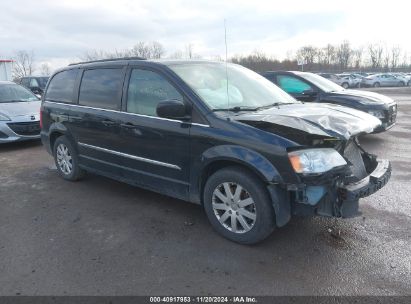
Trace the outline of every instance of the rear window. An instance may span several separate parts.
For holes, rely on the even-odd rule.
[[[77,69],[74,70],[68,70],[60,72],[52,78],[47,90],[45,98],[47,100],[73,103],[73,95],[74,87],[78,71]]]
[[[79,99],[79,104],[92,107],[108,109],[118,109],[123,80],[123,73],[122,69],[95,69],[84,71],[80,88]]]

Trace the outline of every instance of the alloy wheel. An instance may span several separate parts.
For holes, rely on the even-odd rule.
[[[253,227],[256,221],[257,216],[255,203],[249,192],[239,184],[231,182],[225,182],[216,187],[212,196],[212,207],[215,215],[222,226],[234,233],[244,233],[250,231]]]
[[[56,152],[56,156],[58,165],[61,171],[66,175],[67,175],[71,174],[73,167],[73,160],[68,148],[65,144],[61,143],[57,146]]]

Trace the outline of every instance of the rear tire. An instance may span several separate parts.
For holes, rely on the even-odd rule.
[[[373,87],[380,87],[380,83],[379,82],[375,82],[377,83],[374,83]]]
[[[65,179],[71,181],[76,181],[80,179],[85,175],[85,171],[79,167],[78,163],[78,155],[76,150],[70,140],[65,136],[61,136],[56,139],[53,149],[53,154],[55,162],[59,175]]]
[[[400,83],[399,81],[399,87],[401,87],[405,86],[405,84],[402,80]]]
[[[275,219],[274,212],[271,200],[267,190],[263,182],[256,176],[239,167],[228,167],[218,171],[208,178],[203,193],[204,207],[208,218],[211,224],[216,231],[229,240],[242,244],[255,244],[267,238],[275,228]]]

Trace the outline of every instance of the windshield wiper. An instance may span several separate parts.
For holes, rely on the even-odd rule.
[[[221,108],[213,109],[214,112],[219,111],[229,111],[233,112],[248,111],[255,111],[259,108],[254,107],[250,107],[234,106],[236,107],[226,108]]]
[[[280,105],[293,104],[295,103],[289,102],[276,102],[274,103],[256,108],[258,110],[262,109],[266,109],[274,107],[279,107]]]

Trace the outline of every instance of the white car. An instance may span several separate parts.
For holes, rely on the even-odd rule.
[[[362,77],[360,77],[355,74],[349,74],[343,73],[345,74],[341,74],[337,75],[339,76],[341,80],[345,80],[348,82],[349,86],[349,87],[354,88],[359,87],[361,83]]]
[[[40,111],[41,101],[29,90],[15,83],[7,81],[0,81],[0,144],[9,142],[38,139],[40,138]]]
[[[350,77],[346,76],[341,76],[336,74],[328,73],[321,73],[317,74],[341,86],[345,89],[349,89],[348,88],[353,86],[352,84],[352,80]]]
[[[403,80],[404,84],[405,85],[410,86],[411,82],[411,76],[404,73],[398,72],[400,73],[390,73],[399,79]]]
[[[384,86],[388,87],[391,86],[402,86],[406,85],[406,84],[405,80],[397,77],[391,74],[375,74],[366,77],[362,79],[361,86],[381,87]]]

